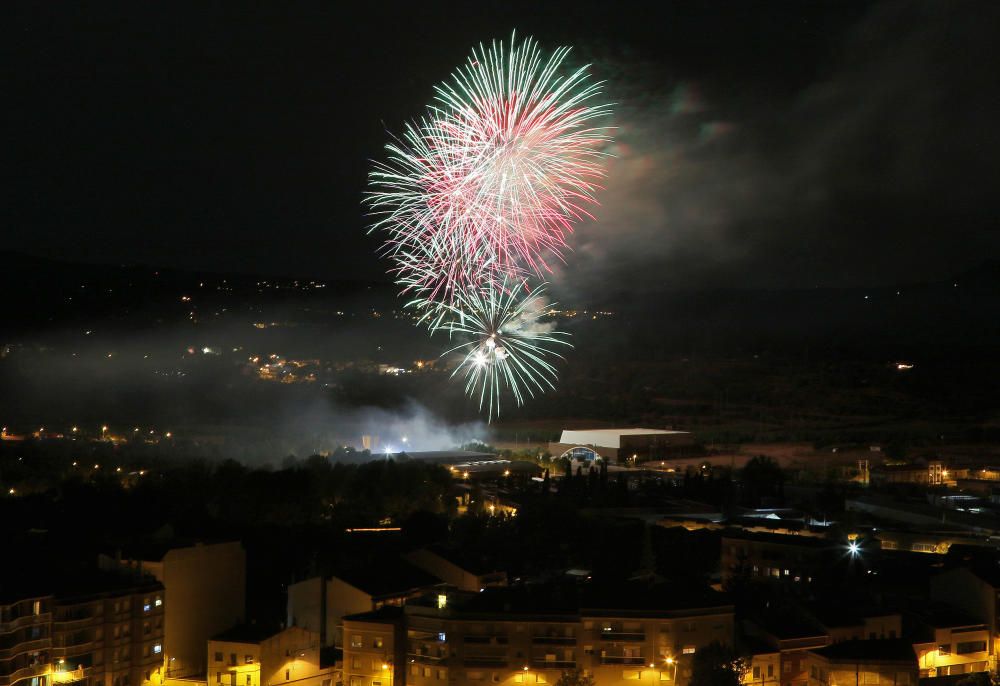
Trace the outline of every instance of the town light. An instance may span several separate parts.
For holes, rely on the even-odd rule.
[[[857,556],[860,551],[860,547],[856,541],[851,541],[848,546],[849,553],[853,556]]]

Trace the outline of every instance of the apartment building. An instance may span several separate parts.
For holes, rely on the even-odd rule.
[[[442,546],[435,545],[413,551],[405,556],[407,560],[419,568],[461,591],[477,592],[486,587],[507,585],[507,574],[485,560],[475,558],[456,550],[447,549]]]
[[[77,569],[73,574],[53,586],[54,592],[42,595],[10,583],[4,586],[5,597],[0,600],[0,686],[46,686],[71,683],[83,686],[137,686],[162,683],[165,591],[162,585],[153,578]],[[50,579],[28,580],[28,585],[42,585],[55,583]]]
[[[207,686],[333,686],[341,680],[339,664],[321,647],[319,634],[299,627],[277,628],[243,624],[231,628],[211,638],[207,643],[206,663],[208,667]]]
[[[921,678],[957,675],[988,671],[990,662],[990,632],[986,624],[960,611],[938,606],[926,609],[919,621],[919,632],[913,645],[917,658]]]
[[[312,577],[288,586],[287,621],[290,626],[298,626],[319,633],[323,645],[343,646],[344,642],[341,630],[342,618],[347,615],[370,612],[385,606],[402,606],[408,601],[443,585],[442,580],[402,559],[395,559],[389,563],[374,565],[364,569],[338,571],[335,575]]]
[[[171,604],[165,613],[166,637],[163,655],[168,676],[179,677],[205,674],[205,645],[210,637],[245,620],[246,556],[241,542],[226,542],[210,544],[197,542],[190,545],[172,545],[133,551],[126,561],[101,556],[101,565],[106,568],[129,568],[153,575],[170,592]]]
[[[344,616],[344,658],[343,662],[344,686],[389,686],[406,683],[405,671],[407,666],[405,649],[407,644],[404,632],[404,612],[401,606],[389,605],[370,612]]]
[[[747,657],[749,663],[747,671],[743,676],[742,683],[746,686],[776,686],[780,683],[781,667],[781,653],[769,643],[760,639],[743,635],[739,641],[739,653]]]
[[[663,585],[657,587],[617,588],[611,594],[576,588],[488,588],[479,593],[441,592],[413,600],[392,613],[344,617],[344,634],[352,639],[344,645],[345,686],[388,686],[388,679],[379,674],[382,664],[397,685],[438,686],[447,683],[554,683],[565,670],[580,669],[593,676],[599,684],[618,684],[640,679],[686,685],[691,675],[691,660],[696,651],[714,641],[733,645],[733,606],[719,593]]]
[[[912,645],[904,639],[878,639],[874,640],[849,640],[808,651],[805,660],[808,686],[916,686],[918,678],[917,664]]]
[[[723,580],[728,581],[740,576],[751,579],[766,579],[771,581],[805,586],[822,576],[837,559],[844,556],[846,544],[815,536],[752,532],[739,529],[727,529],[721,538],[721,569]]]
[[[957,567],[930,578],[930,596],[932,601],[947,603],[961,610],[973,621],[983,624],[988,631],[987,650],[990,655],[995,657],[1000,646],[995,637],[1000,629],[1000,568],[995,564],[980,564],[974,563],[968,567]]]

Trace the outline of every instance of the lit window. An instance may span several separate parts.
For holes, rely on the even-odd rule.
[[[377,648],[383,648],[384,645],[383,638],[378,636],[374,638],[374,647]]]
[[[143,610],[144,612],[148,612],[152,609],[150,603],[146,602],[143,606]]]
[[[682,651],[683,654],[694,654],[696,651],[696,646],[690,645],[689,646],[685,646]]]
[[[156,598],[154,604],[156,607],[160,607],[164,604],[161,598]]]
[[[439,594],[437,597],[437,605],[438,609],[444,609],[447,604],[447,594]]]
[[[254,660],[252,655],[245,655],[245,664],[253,664]]]
[[[153,653],[156,654],[160,654],[162,651],[162,644],[158,643],[157,643],[153,645]]]
[[[441,642],[446,642],[446,633],[444,632],[439,632],[438,635],[438,641]]]

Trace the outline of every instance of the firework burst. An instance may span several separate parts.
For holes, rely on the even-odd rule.
[[[509,391],[518,405],[555,384],[555,347],[569,344],[566,337],[540,321],[545,309],[544,286],[532,287],[531,281],[544,277],[553,261],[562,260],[574,222],[587,217],[604,174],[603,163],[610,130],[599,123],[611,107],[599,102],[600,84],[589,81],[587,67],[567,69],[568,48],[560,48],[546,58],[532,39],[513,40],[478,47],[448,81],[435,87],[435,98],[423,118],[410,124],[386,146],[386,160],[375,163],[365,201],[374,219],[370,230],[387,234],[382,252],[392,260],[391,272],[409,300],[406,305],[431,332],[442,330],[464,341],[444,354],[462,352],[465,356],[453,376],[465,376],[466,390],[492,418],[499,412],[501,396]]]
[[[467,291],[454,304],[442,306],[447,313],[438,328],[447,331],[450,337],[464,340],[444,354],[459,352],[464,356],[452,376],[464,376],[466,393],[478,401],[480,410],[486,410],[490,420],[499,414],[502,394],[509,390],[517,405],[522,405],[526,398],[553,388],[557,373],[552,362],[561,357],[555,350],[556,346],[570,346],[567,334],[553,330],[552,325],[542,321],[549,306],[544,296],[544,283],[525,294],[503,281],[487,288]]]
[[[543,276],[566,249],[566,237],[575,221],[586,216],[603,175],[604,150],[610,131],[596,123],[609,112],[609,106],[597,103],[601,85],[589,82],[586,67],[563,73],[569,48],[559,48],[546,60],[531,38],[506,46],[501,42],[479,47],[449,81],[436,87],[435,101],[422,121],[407,126],[402,136],[387,146],[388,160],[376,164],[367,201],[376,219],[371,230],[385,230],[388,235],[383,251],[396,262],[393,271],[405,291],[430,300],[449,302],[458,290],[507,277]]]

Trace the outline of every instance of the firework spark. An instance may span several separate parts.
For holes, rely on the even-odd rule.
[[[506,280],[483,289],[472,290],[460,296],[455,304],[443,306],[447,313],[439,328],[448,332],[450,337],[468,339],[444,353],[462,352],[464,357],[451,376],[464,376],[466,393],[473,398],[478,398],[480,410],[486,409],[490,421],[499,414],[501,397],[508,390],[519,407],[526,399],[553,387],[557,374],[551,360],[563,357],[553,350],[555,346],[570,346],[567,334],[553,330],[552,326],[542,321],[548,305],[544,296],[544,283],[525,295],[517,288],[510,288]]]
[[[436,97],[423,118],[405,126],[402,135],[386,145],[387,159],[374,165],[365,201],[375,220],[370,230],[388,234],[382,250],[394,263],[390,271],[409,299],[407,305],[432,332],[442,330],[464,341],[444,354],[462,351],[464,358],[453,375],[465,375],[466,390],[492,418],[499,413],[501,396],[509,391],[518,405],[555,384],[555,346],[569,345],[566,337],[540,321],[545,308],[544,285],[532,288],[531,281],[545,276],[554,260],[562,260],[574,222],[586,217],[604,174],[603,163],[610,130],[599,123],[611,106],[599,103],[600,83],[590,82],[587,67],[567,69],[568,48],[560,48],[546,58],[532,39],[512,40],[508,46],[497,42],[474,49],[466,64],[435,89]]]
[[[457,291],[508,276],[544,276],[553,260],[561,260],[573,222],[587,216],[604,173],[603,160],[610,132],[596,121],[608,114],[609,106],[597,102],[601,84],[588,82],[587,66],[563,73],[569,48],[559,48],[546,60],[531,38],[505,46],[502,42],[475,49],[466,64],[436,89],[435,101],[422,121],[407,126],[402,137],[387,146],[388,160],[376,164],[367,201],[376,219],[371,229],[389,233],[383,250],[396,262],[393,271],[404,290],[431,300],[450,302]]]

